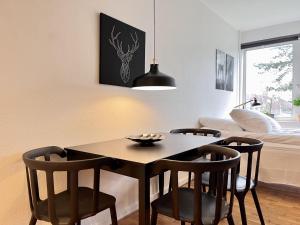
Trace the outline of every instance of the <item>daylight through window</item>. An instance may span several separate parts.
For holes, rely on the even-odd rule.
[[[293,44],[285,44],[270,47],[266,47],[258,49],[247,50],[245,54],[246,58],[246,62],[245,92],[247,100],[255,97],[262,103],[260,110],[264,113],[276,118],[288,117],[292,116],[292,97],[293,63]]]

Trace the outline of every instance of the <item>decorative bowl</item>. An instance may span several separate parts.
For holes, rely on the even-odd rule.
[[[156,142],[160,141],[166,138],[164,136],[160,134],[155,134],[151,133],[149,134],[133,135],[126,137],[126,138],[130,140],[138,143],[142,145],[153,145],[155,141]]]

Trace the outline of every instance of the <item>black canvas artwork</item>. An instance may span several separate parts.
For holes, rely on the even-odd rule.
[[[224,90],[229,91],[233,91],[234,71],[234,57],[230,56],[231,55],[226,54],[222,51],[218,50],[216,50],[216,89]]]
[[[100,83],[105,84],[129,87],[132,87],[133,80],[137,77],[145,73],[145,32],[131,26],[102,13],[100,15]]]

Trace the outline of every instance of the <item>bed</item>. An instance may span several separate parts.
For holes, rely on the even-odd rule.
[[[271,183],[288,185],[300,187],[300,129],[282,129],[266,133],[260,132],[250,132],[243,129],[236,123],[232,120],[226,119],[204,118],[200,118],[200,127],[204,127],[212,129],[216,129],[221,131],[223,137],[237,136],[253,138],[262,140],[264,144],[261,155],[259,180],[266,183]],[[246,164],[242,162],[247,159],[243,158],[241,165]]]

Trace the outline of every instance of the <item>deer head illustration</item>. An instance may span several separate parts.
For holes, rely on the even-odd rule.
[[[124,53],[122,43],[122,41],[119,41],[118,38],[121,33],[122,32],[118,32],[115,36],[114,34],[115,28],[115,26],[114,26],[111,32],[111,36],[109,40],[109,43],[113,46],[117,53],[117,55],[121,61],[120,75],[123,82],[126,83],[129,81],[130,77],[130,67],[129,63],[130,63],[132,59],[134,54],[137,50],[139,48],[138,37],[136,33],[135,31],[135,37],[131,34],[130,33],[133,42],[132,46],[128,45],[127,47],[127,51],[128,52]]]

